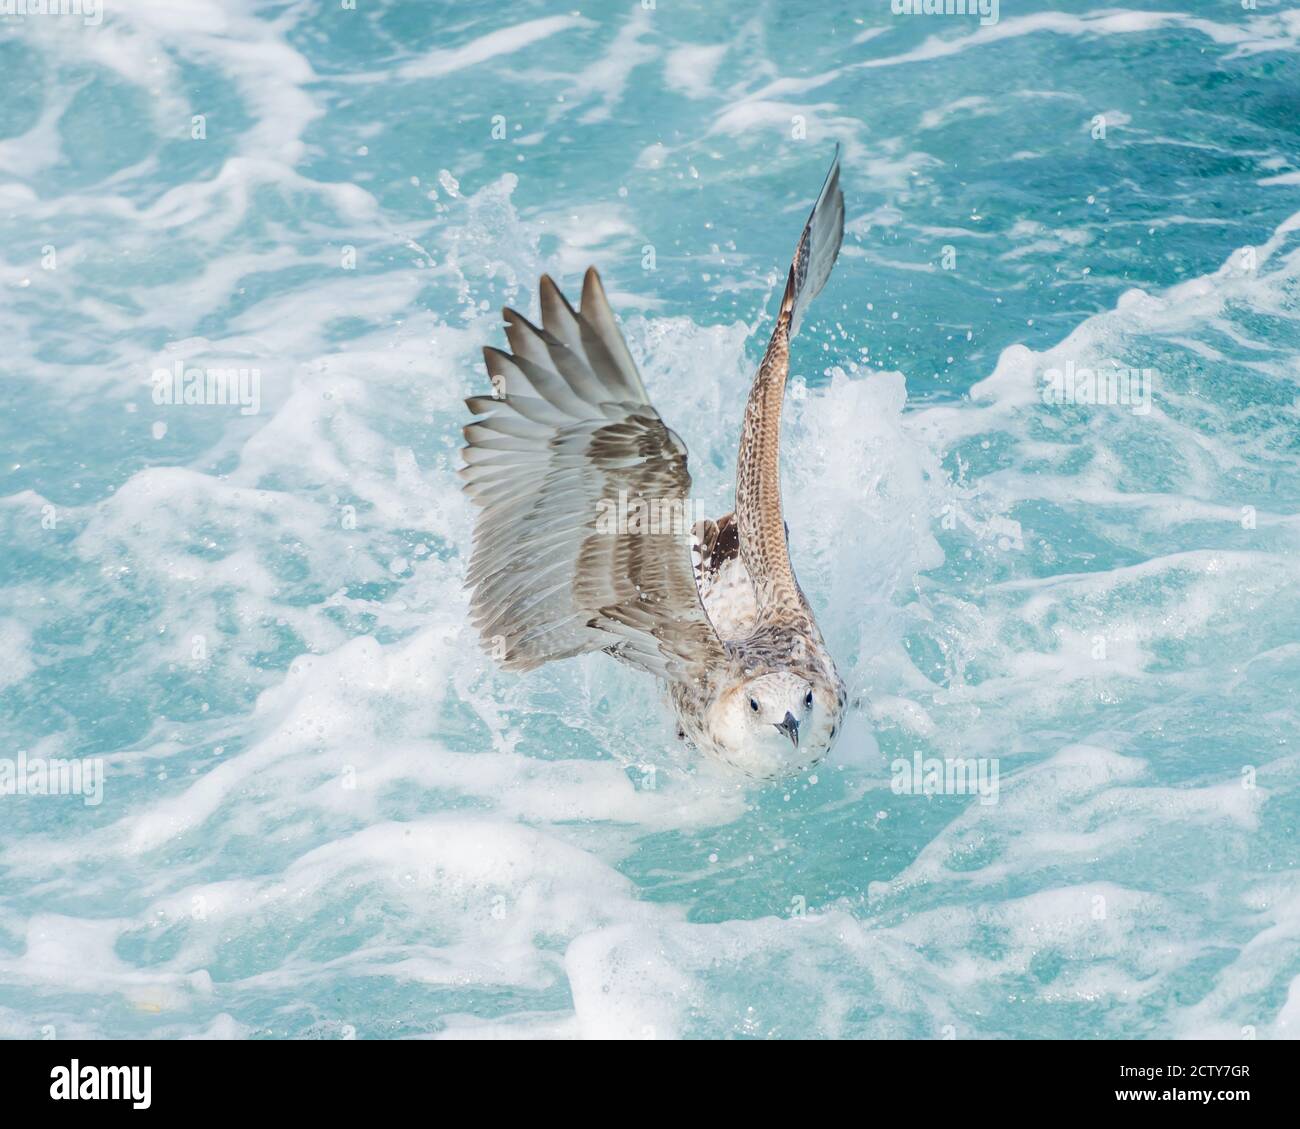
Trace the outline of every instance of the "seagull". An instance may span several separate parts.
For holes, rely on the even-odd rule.
[[[548,662],[600,650],[663,681],[676,712],[679,734],[704,753],[753,778],[768,779],[805,771],[825,758],[842,727],[847,692],[792,567],[780,488],[779,437],[791,342],[809,304],[826,283],[842,243],[844,215],[838,150],[798,243],[772,334],[745,403],[732,513],[695,523],[611,520],[615,499],[638,502],[637,513],[687,513],[691,485],[685,444],[656,411],[624,341],[595,268],[586,271],[578,310],[573,308],[547,274],[539,280],[541,327],[508,307],[503,314],[510,353],[488,346],[483,353],[494,393],[465,401],[474,418],[465,428],[463,487],[478,508],[466,584],[471,591],[471,617],[487,650],[508,671],[528,671]]]

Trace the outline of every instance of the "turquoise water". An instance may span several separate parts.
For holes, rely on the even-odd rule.
[[[1005,0],[998,18],[892,15],[889,4],[513,5],[120,0],[95,24],[53,15],[0,19],[0,291],[0,454],[0,759],[103,761],[103,795],[0,795],[0,1035],[501,1036],[1295,1037],[1300,1026],[1300,873],[1297,694],[1300,689],[1300,11],[1204,0],[1121,9]],[[794,560],[854,697],[853,720],[814,775],[756,788],[681,749],[654,685],[599,655],[520,677],[497,672],[462,626],[470,508],[455,486],[464,396],[487,388],[477,349],[502,340],[497,307],[529,304],[544,269],[572,289],[597,264],[661,413],[689,444],[698,497],[725,513],[741,409],[798,232],[838,141],[849,226],[840,263],[797,340],[784,450]],[[153,374],[179,365],[257,370],[256,403],[159,403]],[[1043,402],[1047,373],[1113,367],[1150,371],[1146,405]],[[894,765],[973,758],[997,773],[996,795],[899,794]]]

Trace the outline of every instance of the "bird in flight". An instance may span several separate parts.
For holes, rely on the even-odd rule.
[[[780,492],[779,435],[791,342],[809,304],[826,282],[842,243],[844,212],[837,153],[795,251],[775,326],[743,411],[734,512],[675,531],[669,522],[609,522],[612,500],[628,498],[651,504],[650,513],[686,512],[691,484],[685,446],[651,403],[593,267],[586,271],[578,310],[571,306],[548,275],[540,279],[541,327],[508,308],[503,313],[510,351],[483,349],[494,393],[465,401],[476,418],[465,427],[463,486],[479,508],[466,584],[472,591],[471,612],[484,644],[507,670],[525,671],[558,659],[601,650],[664,681],[677,714],[680,733],[702,751],[753,777],[766,778],[807,770],[826,756],[841,728],[846,691],[792,568]]]

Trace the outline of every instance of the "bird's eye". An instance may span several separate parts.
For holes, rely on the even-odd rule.
[[[754,712],[758,712],[759,708],[759,704],[755,698],[751,698],[749,703],[751,708]]]
[[[806,696],[804,701],[805,707],[811,708],[814,700],[812,691],[809,691]]]

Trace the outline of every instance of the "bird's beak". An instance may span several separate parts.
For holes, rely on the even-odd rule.
[[[776,725],[775,728],[789,738],[794,746],[797,748],[799,739],[799,726],[798,721],[792,713],[787,712],[782,723]]]

